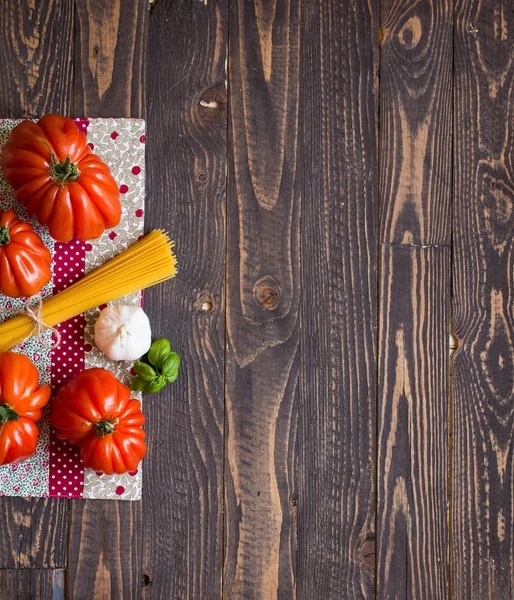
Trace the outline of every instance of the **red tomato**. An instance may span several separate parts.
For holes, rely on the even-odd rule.
[[[30,296],[36,294],[51,279],[51,272],[50,268],[52,259],[50,251],[46,247],[39,236],[34,232],[32,226],[18,219],[13,210],[0,211],[0,292],[10,297]]]
[[[139,463],[146,453],[145,433],[142,427],[145,420],[138,400],[132,399],[130,389],[124,385],[109,371],[99,368],[92,368],[82,372],[73,380],[61,388],[51,405],[50,421],[59,438],[79,446],[85,466],[106,474],[123,473],[136,470]]]
[[[15,190],[18,201],[25,205],[30,216],[35,216],[41,224],[48,226],[51,236],[64,243],[75,237],[81,240],[98,238],[105,229],[117,226],[121,217],[121,206],[118,187],[108,167],[97,155],[93,154],[87,143],[86,137],[73,120],[56,115],[46,115],[36,123],[27,119],[13,129],[2,153],[2,166],[5,177]]]
[[[35,453],[38,437],[38,430],[36,423],[42,416],[42,409],[48,402],[50,398],[50,387],[46,385],[38,386],[38,371],[34,365],[27,356],[8,351],[0,354],[0,464],[17,463],[25,460]]]

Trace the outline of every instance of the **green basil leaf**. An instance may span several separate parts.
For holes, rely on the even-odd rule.
[[[153,368],[149,365],[140,361],[136,361],[134,365],[134,369],[138,377],[143,380],[149,382],[153,381],[157,376],[157,374]]]
[[[146,388],[149,382],[143,380],[138,377],[136,377],[132,382],[130,386],[130,389],[134,391],[142,391],[142,392],[146,391]]]
[[[180,363],[180,359],[177,353],[173,352],[170,352],[163,362],[160,369],[162,374],[166,378],[168,382],[172,382],[177,379]]]
[[[145,391],[148,393],[154,393],[159,391],[164,387],[166,383],[166,379],[164,377],[160,376],[148,384]]]
[[[163,361],[170,352],[170,343],[167,339],[161,338],[153,342],[148,353],[148,359],[151,364],[158,368],[160,367]]]

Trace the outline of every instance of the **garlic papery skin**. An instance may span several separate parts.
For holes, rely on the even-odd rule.
[[[110,305],[102,310],[96,322],[94,330],[95,344],[109,358],[114,361],[127,360],[132,361],[138,359],[150,349],[151,343],[151,331],[149,319],[143,310],[139,307],[124,305]]]

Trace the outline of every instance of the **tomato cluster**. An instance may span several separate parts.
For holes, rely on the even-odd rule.
[[[47,227],[52,237],[62,243],[75,238],[83,241],[98,238],[106,229],[118,225],[121,217],[120,192],[108,166],[92,152],[84,135],[73,120],[55,115],[46,115],[37,122],[26,120],[15,127],[2,151],[1,165],[5,178],[15,190],[17,200],[26,207],[28,215]],[[144,420],[139,401],[131,398],[131,391],[107,370],[96,368],[84,371],[74,380],[63,386],[52,402],[50,420],[59,437],[79,446],[85,466],[108,474],[134,471],[146,452]],[[0,353],[0,465],[21,462],[35,453],[38,437],[37,423],[50,399],[50,388],[46,385],[38,385],[38,370],[27,356],[9,351]],[[33,296],[51,279],[51,254],[31,225],[20,220],[13,210],[0,211],[0,292],[11,297]]]
[[[107,474],[122,473],[135,470],[146,453],[145,433],[142,428],[144,420],[139,400],[131,399],[130,389],[121,383],[111,372],[100,368],[93,368],[84,371],[72,381],[62,387],[51,405],[50,422],[56,429],[58,437],[80,447],[81,456],[85,466]],[[50,386],[38,384],[38,370],[26,355],[8,351],[0,354],[0,465],[21,462],[30,457],[36,450],[38,431],[36,423],[42,416],[42,410],[50,401]]]
[[[83,241],[98,238],[105,230],[119,224],[121,217],[120,192],[108,166],[88,147],[86,136],[77,126],[74,120],[56,115],[46,115],[37,122],[25,120],[14,128],[2,152],[1,164],[4,176],[15,191],[17,200],[26,207],[28,215],[47,227],[51,236],[57,241],[66,242],[74,238]],[[34,295],[49,281],[51,257],[41,240],[30,225],[17,219],[13,210],[0,212],[0,292],[13,297]]]

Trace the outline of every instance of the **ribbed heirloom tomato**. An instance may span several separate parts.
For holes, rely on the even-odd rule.
[[[73,380],[61,388],[51,405],[50,421],[59,438],[79,446],[82,458],[85,466],[106,474],[119,474],[135,470],[146,453],[145,433],[142,427],[145,420],[138,400],[132,399],[130,389],[124,385],[110,372],[101,368],[92,368],[82,372]]]
[[[86,137],[73,120],[56,115],[46,115],[36,123],[27,119],[13,129],[2,153],[2,166],[5,177],[15,190],[18,201],[25,205],[30,216],[35,216],[40,223],[47,226],[53,238],[62,242],[77,238],[82,241],[99,237],[105,229],[117,226],[121,217],[121,205],[118,187],[108,167],[97,155],[93,154],[87,143]]]
[[[38,371],[28,357],[24,355],[7,351],[0,354],[0,465],[21,462],[33,455],[36,449],[38,437],[38,429],[36,423],[42,416],[42,409],[48,402],[50,398],[50,387],[46,385],[38,386]]]
[[[36,294],[51,279],[51,254],[40,238],[33,230],[31,225],[16,218],[16,213],[12,210],[0,211],[0,292],[11,297],[30,296]]]

